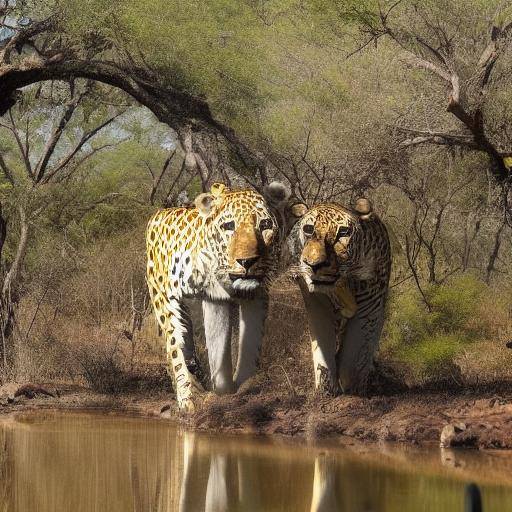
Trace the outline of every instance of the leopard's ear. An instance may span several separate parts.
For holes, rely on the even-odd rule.
[[[289,189],[282,183],[277,181],[274,181],[264,187],[263,194],[266,200],[272,208],[279,210],[283,210],[287,205],[291,194]]]
[[[194,201],[195,205],[199,212],[201,216],[205,217],[209,217],[213,213],[214,209],[215,197],[212,193],[202,193],[197,196]]]
[[[289,207],[290,213],[291,211],[292,216],[298,219],[302,217],[306,214],[308,210],[308,206],[304,203],[299,202],[294,204]]]
[[[373,207],[371,201],[366,198],[357,198],[354,208],[358,215],[361,220],[368,220],[372,219],[373,215]]]
[[[228,193],[230,190],[227,185],[223,183],[217,182],[212,184],[210,188],[210,192],[213,196],[218,197],[222,196],[224,194]]]

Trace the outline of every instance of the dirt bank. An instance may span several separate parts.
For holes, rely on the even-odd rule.
[[[420,390],[367,397],[343,396],[334,399],[297,396],[278,397],[253,385],[233,396],[219,397],[208,394],[203,404],[196,414],[186,417],[178,413],[172,395],[167,391],[135,391],[113,395],[99,394],[78,386],[60,385],[41,386],[9,384],[0,387],[0,414],[39,409],[81,410],[86,409],[129,414],[178,421],[190,428],[207,431],[219,431],[316,438],[343,436],[365,442],[395,442],[419,445],[439,444],[442,436],[445,446],[467,446],[477,448],[512,448],[512,386],[508,385],[486,389],[451,392]]]
[[[499,390],[471,390],[455,393],[422,390],[402,392],[394,395],[365,397],[343,396],[333,399],[295,398],[281,399],[258,394],[246,393],[227,398],[215,397],[189,421],[195,428],[208,430],[249,431],[269,435],[276,434],[314,438],[343,435],[363,441],[380,442],[396,442],[421,445],[432,443],[439,444],[442,436],[445,446],[466,446],[478,448],[512,448],[512,390],[507,386]]]

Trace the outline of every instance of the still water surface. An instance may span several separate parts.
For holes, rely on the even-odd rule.
[[[163,421],[86,413],[24,413],[0,422],[0,511],[33,512],[154,512],[294,511],[392,512],[425,511],[462,511],[464,484],[473,479],[482,487],[485,512],[512,510],[512,462],[508,454],[446,451],[400,451],[396,448],[369,449],[365,452],[340,447],[336,444],[308,445],[297,441],[269,440],[244,436],[217,436],[189,433]]]

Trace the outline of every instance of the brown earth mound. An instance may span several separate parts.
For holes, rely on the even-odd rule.
[[[497,394],[495,390],[481,391],[467,391],[459,394],[424,390],[404,392],[388,396],[357,397],[353,396],[341,396],[334,399],[322,398],[279,398],[256,392],[240,393],[231,397],[211,397],[199,412],[187,421],[194,428],[209,430],[239,431],[270,435],[276,434],[312,438],[320,438],[328,436],[346,436],[363,441],[395,442],[419,444],[440,443],[444,428],[444,446],[468,446],[478,448],[512,448],[512,390],[506,389]],[[446,426],[457,425],[450,436]]]

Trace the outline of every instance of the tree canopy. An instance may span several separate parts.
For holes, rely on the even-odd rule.
[[[183,144],[190,128],[196,135],[192,141],[195,154],[207,165],[212,144],[226,143],[224,162],[247,171],[259,181],[265,179],[264,168],[280,168],[298,150],[325,163],[344,161],[343,151],[336,151],[336,146],[350,147],[355,137],[369,146],[363,149],[370,159],[374,148],[368,138],[369,126],[402,149],[430,143],[487,153],[492,173],[501,181],[510,175],[503,160],[512,150],[509,133],[511,94],[509,84],[511,8],[500,1],[393,1],[313,0],[237,1],[233,0],[152,2],[87,0],[64,0],[52,2],[4,2],[2,9],[17,33],[2,47],[0,73],[0,106],[4,112],[16,99],[15,91],[24,85],[47,79],[93,78],[120,88],[146,106],[177,131]],[[200,132],[208,136],[196,144]]]

